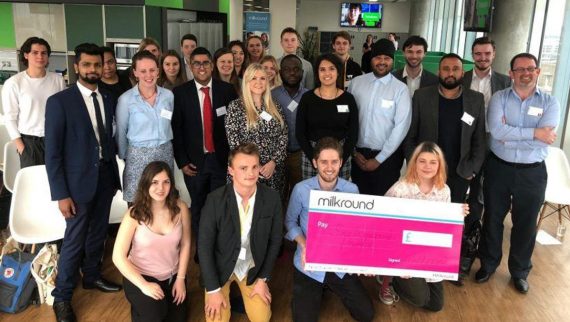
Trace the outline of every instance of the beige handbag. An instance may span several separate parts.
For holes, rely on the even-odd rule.
[[[45,244],[38,254],[33,260],[31,266],[31,272],[36,281],[38,288],[40,303],[45,303],[52,306],[54,299],[51,293],[55,287],[55,280],[57,273],[57,263],[59,255],[57,251],[57,246],[54,244]]]

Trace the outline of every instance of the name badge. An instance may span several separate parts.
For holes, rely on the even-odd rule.
[[[337,105],[337,109],[338,113],[348,113],[349,111],[349,109],[348,105]]]
[[[381,102],[381,107],[384,108],[389,109],[393,107],[394,106],[394,102],[395,101],[391,100],[382,99]]]
[[[528,115],[535,116],[539,117],[542,116],[543,112],[543,108],[538,107],[530,106],[528,110]]]
[[[298,106],[298,104],[294,99],[287,107],[287,109],[291,111],[292,112],[294,112]]]
[[[246,248],[242,247],[240,250],[240,252],[238,258],[241,260],[246,260]]]
[[[270,114],[265,111],[263,111],[260,115],[260,117],[264,120],[268,122],[271,121],[272,117]]]
[[[169,120],[171,120],[172,116],[172,111],[166,110],[167,109],[162,109],[160,113],[160,116]]]
[[[216,109],[216,113],[218,117],[221,116],[226,115],[227,112],[226,107],[227,106],[224,106],[220,107]]]
[[[465,112],[464,113],[461,119],[462,121],[470,126],[473,124],[474,118],[474,117],[469,114]]]

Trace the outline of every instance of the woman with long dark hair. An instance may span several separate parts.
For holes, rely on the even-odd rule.
[[[146,166],[141,176],[133,205],[124,217],[117,235],[113,252],[113,262],[124,277],[124,292],[131,305],[131,321],[187,321],[186,276],[190,254],[190,227],[188,209],[184,202],[179,200],[171,167],[162,161],[154,161]]]
[[[186,74],[182,67],[182,60],[178,54],[175,50],[169,50],[161,56],[160,61],[160,76],[157,82],[158,85],[170,90],[171,90],[175,87],[180,85],[187,81]]]
[[[302,158],[302,175],[304,180],[313,177],[317,174],[312,162],[313,149],[317,141],[324,137],[332,137],[341,142],[344,151],[342,157],[343,164],[339,176],[346,180],[350,179],[351,155],[357,141],[359,127],[358,110],[356,102],[352,94],[344,90],[343,64],[338,56],[331,54],[325,54],[317,57],[315,76],[316,86],[314,90],[306,92],[301,99],[297,108],[296,125],[296,137],[303,151]]]

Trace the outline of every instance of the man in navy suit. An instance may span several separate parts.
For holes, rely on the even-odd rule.
[[[71,305],[71,299],[80,268],[83,276],[83,287],[87,289],[96,288],[105,292],[119,291],[121,287],[105,280],[101,277],[100,268],[112,199],[120,184],[112,134],[114,110],[114,101],[110,93],[98,89],[97,83],[101,79],[103,54],[100,48],[93,44],[80,44],[75,49],[75,71],[78,76],[78,82],[69,88],[50,97],[47,102],[45,128],[46,164],[52,199],[58,201],[59,207],[66,221],[66,228],[58,264],[58,272],[55,289],[52,293],[55,299],[53,308],[58,321],[76,321]]]
[[[227,176],[227,166],[229,149],[225,129],[225,122],[226,108],[231,101],[237,98],[234,88],[231,84],[212,78],[213,63],[211,54],[206,48],[198,47],[191,53],[190,62],[194,79],[174,89],[174,108],[172,120],[174,155],[178,166],[184,174],[184,180],[192,200],[191,206],[192,228],[193,235],[197,238],[201,210],[204,205],[208,193],[225,184]]]

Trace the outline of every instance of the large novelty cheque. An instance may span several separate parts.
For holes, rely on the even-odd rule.
[[[306,270],[431,278],[457,280],[463,223],[463,209],[461,204],[426,201],[312,190],[310,194],[310,200],[306,247]]]

